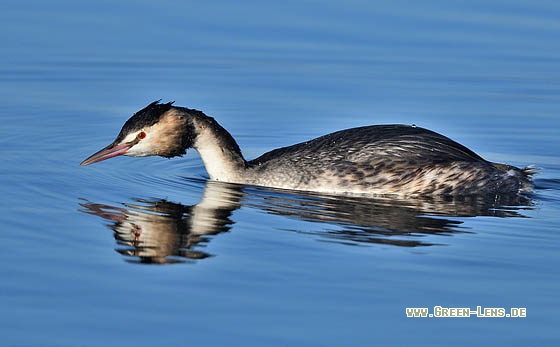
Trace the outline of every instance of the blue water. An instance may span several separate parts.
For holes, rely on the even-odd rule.
[[[0,264],[0,344],[7,346],[207,345],[306,346],[375,345],[558,345],[560,216],[560,5],[555,2],[495,1],[446,2],[442,1],[409,2],[238,2],[29,1],[5,2],[0,5],[0,169]],[[194,149],[182,158],[117,158],[83,168],[78,163],[112,141],[129,115],[157,99],[201,110],[217,119],[236,139],[247,158],[340,129],[369,124],[394,123],[415,124],[443,133],[492,161],[539,167],[534,195],[522,197],[408,200],[344,198],[206,182],[204,166]],[[526,308],[526,318],[406,318],[406,307],[438,307]]]

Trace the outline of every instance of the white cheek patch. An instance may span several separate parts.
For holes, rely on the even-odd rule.
[[[129,156],[139,157],[151,155],[149,152],[149,146],[147,146],[147,142],[148,136],[138,142],[127,151],[124,155]],[[121,143],[127,143],[136,141],[138,134],[143,130],[133,133],[132,133],[125,137]]]
[[[141,157],[159,155],[164,148],[165,144],[162,139],[168,140],[170,137],[165,134],[158,133],[159,129],[156,127],[152,127],[149,132],[145,132],[147,136],[137,141],[137,136],[142,130],[132,134],[128,135],[123,141],[123,143],[132,142],[137,142],[123,155],[137,157]]]
[[[158,122],[150,126],[146,127],[128,135],[123,139],[122,143],[136,143],[127,152],[125,155],[138,157],[151,156],[164,156],[168,157],[170,153],[180,153],[182,151],[178,147],[182,142],[181,137],[184,126],[184,120],[176,117],[170,113],[160,118]],[[137,140],[138,133],[145,132],[145,137]],[[174,154],[172,156],[178,155]]]
[[[121,142],[122,143],[126,143],[134,141],[137,137],[138,133],[140,133],[140,131],[137,132],[133,133],[132,133],[126,136]]]
[[[135,145],[128,150],[124,155],[128,156],[141,157],[153,155],[153,148],[151,148],[151,146],[146,145],[146,143],[142,141],[140,141]]]

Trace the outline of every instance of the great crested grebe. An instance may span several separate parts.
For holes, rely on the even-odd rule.
[[[336,194],[401,195],[459,195],[515,193],[531,192],[532,187],[531,176],[534,171],[530,168],[519,168],[508,165],[489,162],[462,145],[442,135],[420,127],[403,125],[377,125],[354,128],[331,133],[309,141],[273,150],[251,161],[245,160],[238,145],[230,134],[212,118],[199,111],[156,101],[134,114],[124,125],[115,140],[108,146],[83,161],[82,166],[91,164],[120,155],[140,157],[156,155],[169,158],[185,154],[188,148],[195,148],[200,154],[210,179],[225,182]]]

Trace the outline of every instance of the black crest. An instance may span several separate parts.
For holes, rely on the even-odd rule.
[[[126,121],[121,130],[119,134],[115,140],[117,143],[121,141],[125,138],[127,134],[142,129],[142,128],[151,126],[158,122],[163,114],[170,110],[174,102],[174,101],[166,103],[160,103],[161,100],[158,100],[151,103],[147,106],[139,111],[133,114],[133,116]]]

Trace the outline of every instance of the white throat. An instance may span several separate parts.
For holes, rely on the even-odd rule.
[[[217,137],[207,128],[201,127],[193,147],[197,150],[204,164],[208,174],[212,180],[236,183],[241,183],[244,172],[244,168],[239,165],[238,159],[233,156],[231,152],[224,148]]]

